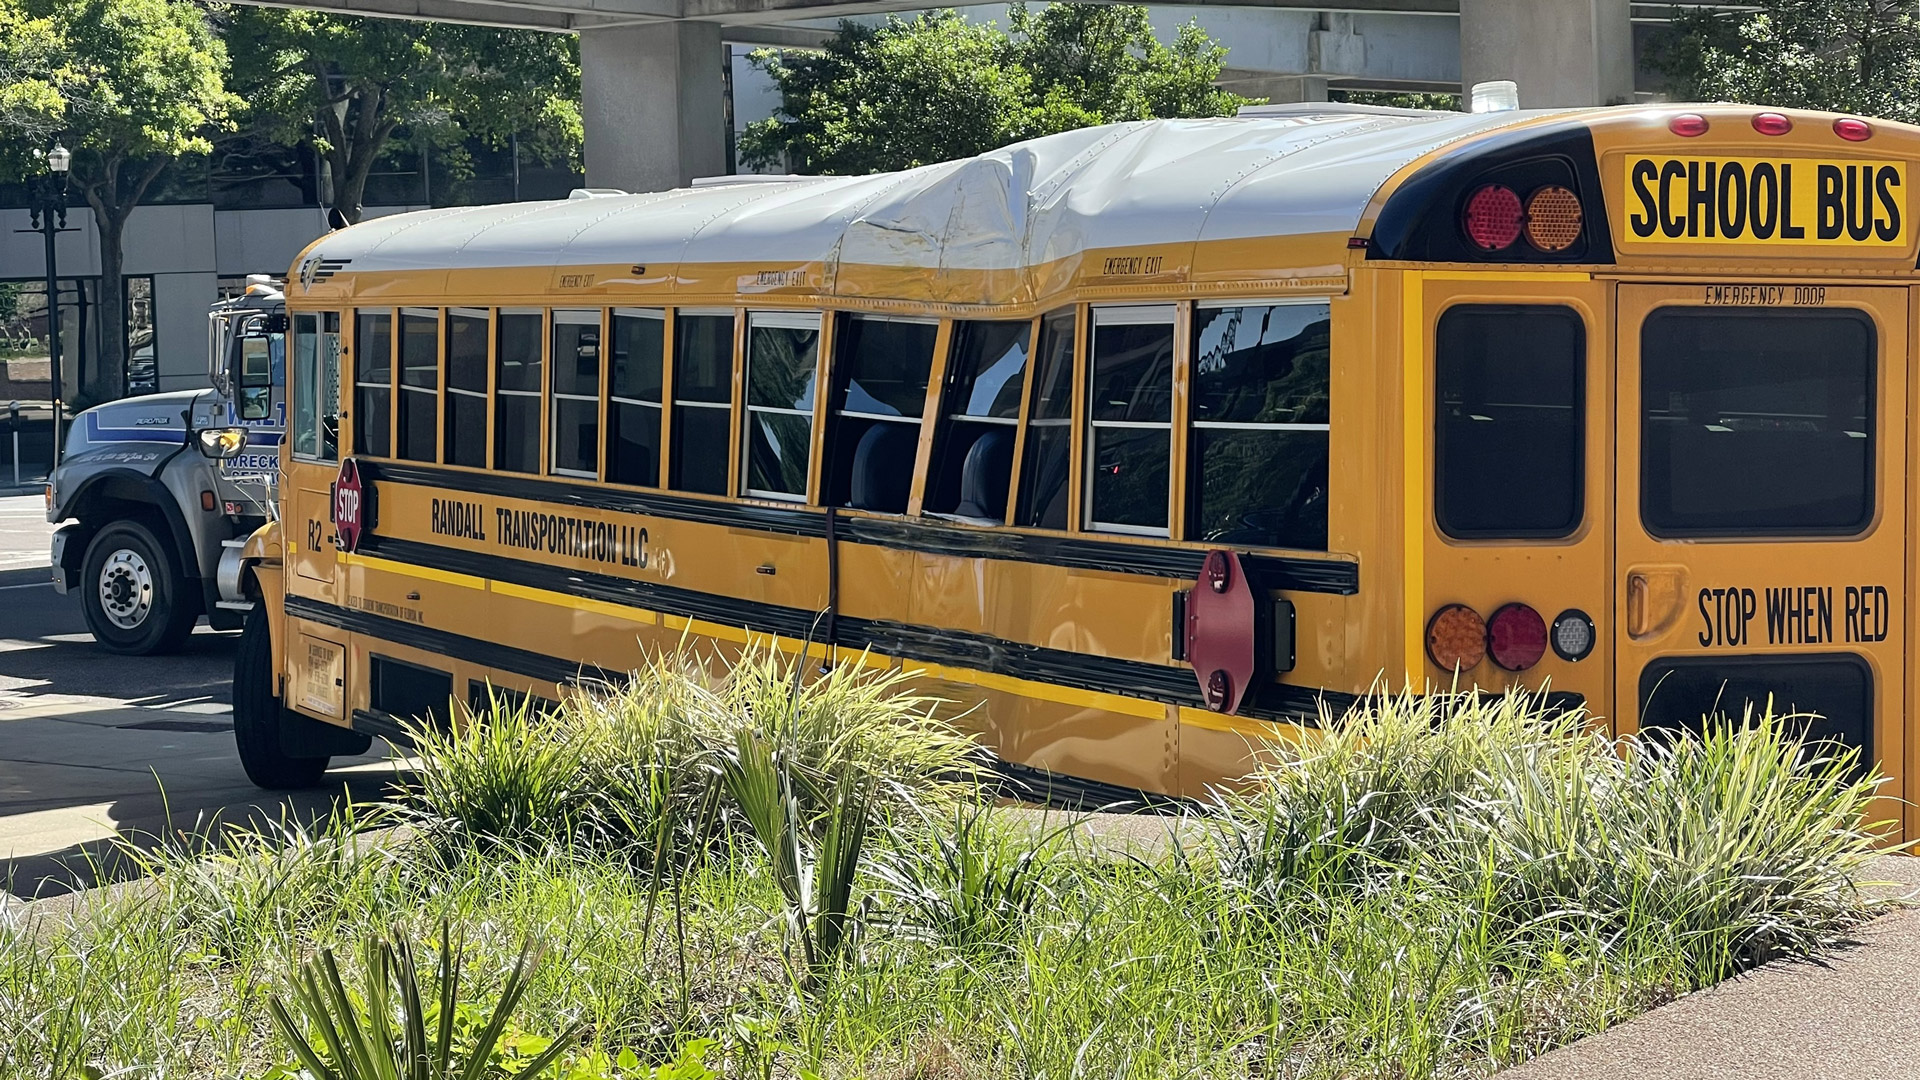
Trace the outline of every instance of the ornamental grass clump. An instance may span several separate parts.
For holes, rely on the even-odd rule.
[[[1748,713],[1740,723],[1711,723],[1703,737],[1665,733],[1610,739],[1579,712],[1553,710],[1544,696],[1515,692],[1498,697],[1466,693],[1372,698],[1299,745],[1282,746],[1244,790],[1218,798],[1222,882],[1258,911],[1280,919],[1331,895],[1389,893],[1408,884],[1469,902],[1488,932],[1501,940],[1537,939],[1550,952],[1577,942],[1602,950],[1635,938],[1634,953],[1677,957],[1689,987],[1706,985],[1778,955],[1803,955],[1830,944],[1878,907],[1859,888],[1878,843],[1869,812],[1882,779],[1848,752],[1805,738],[1803,718]]]
[[[545,709],[493,696],[485,707],[467,712],[449,729],[419,727],[412,732],[422,768],[404,799],[422,829],[450,850],[505,844],[522,849],[556,846],[631,851],[650,860],[708,842],[714,829],[740,824],[739,816],[710,797],[724,758],[736,752],[742,731],[773,740],[780,759],[789,764],[794,797],[805,821],[822,819],[843,776],[931,805],[965,797],[973,788],[975,744],[935,714],[938,701],[909,692],[910,674],[867,665],[865,656],[850,656],[823,673],[814,659],[795,657],[770,644],[750,649],[730,664],[685,648],[655,658],[618,685],[588,686]]]

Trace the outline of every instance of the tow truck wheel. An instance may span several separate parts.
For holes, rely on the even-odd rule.
[[[273,690],[275,685],[269,627],[264,605],[258,602],[248,614],[237,646],[232,690],[235,739],[240,760],[249,779],[257,786],[274,791],[314,787],[320,782],[331,760],[327,757],[293,757],[284,752],[281,728],[290,718]]]
[[[149,655],[176,651],[193,628],[200,606],[174,571],[174,562],[162,542],[142,523],[124,520],[102,529],[87,548],[81,590],[84,617],[99,646],[111,652],[129,655]]]

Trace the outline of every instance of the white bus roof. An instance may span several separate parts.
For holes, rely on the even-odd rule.
[[[305,258],[342,262],[342,274],[555,266],[814,263],[998,271],[1038,266],[1095,248],[1316,234],[1353,234],[1374,193],[1401,168],[1435,149],[1472,135],[1557,114],[1529,110],[1482,114],[1356,109],[1337,106],[1254,109],[1239,117],[1144,121],[1093,127],[1014,144],[979,156],[894,173],[705,185],[659,193],[430,210],[377,218],[322,238]]]

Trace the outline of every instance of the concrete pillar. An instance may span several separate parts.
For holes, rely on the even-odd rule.
[[[1577,107],[1625,103],[1632,100],[1634,67],[1630,0],[1460,0],[1462,90],[1478,82],[1507,79],[1517,82],[1521,108]]]
[[[675,21],[580,31],[585,168],[588,185],[644,192],[683,186],[694,178],[727,172],[722,67],[726,60],[718,24]]]

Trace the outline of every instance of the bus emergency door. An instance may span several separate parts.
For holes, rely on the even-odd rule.
[[[1746,710],[1800,713],[1811,736],[1847,744],[1897,778],[1904,772],[1907,479],[1907,293],[1902,289],[1830,284],[1620,285],[1617,298],[1618,415],[1615,602],[1617,730],[1699,729],[1706,714],[1741,720]],[[1900,823],[1895,782],[1874,817]]]

